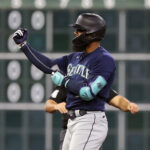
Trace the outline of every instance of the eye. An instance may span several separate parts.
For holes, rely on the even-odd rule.
[[[75,33],[76,32],[84,32],[86,30],[80,29],[76,29]]]

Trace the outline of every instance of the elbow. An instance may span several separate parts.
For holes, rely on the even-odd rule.
[[[80,90],[80,97],[84,100],[89,101],[93,99],[95,97],[93,96],[92,95],[89,87],[82,87]]]
[[[89,101],[93,99],[95,98],[93,97],[97,97],[96,96],[102,89],[107,83],[105,79],[101,76],[98,76],[96,79],[91,85],[87,86],[81,88],[79,94],[82,99]]]

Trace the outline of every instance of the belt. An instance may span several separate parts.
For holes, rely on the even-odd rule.
[[[88,111],[82,110],[69,110],[68,113],[67,113],[69,118],[72,119],[76,119],[74,118],[82,116],[88,113],[86,112]]]

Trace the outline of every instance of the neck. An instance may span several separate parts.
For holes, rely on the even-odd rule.
[[[90,43],[86,48],[86,52],[89,53],[93,52],[94,51],[99,47],[100,47],[100,42],[95,41],[95,42]]]

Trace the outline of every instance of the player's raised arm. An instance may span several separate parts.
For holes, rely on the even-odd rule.
[[[51,67],[55,65],[56,64],[61,67],[62,67],[63,63],[65,66],[66,60],[64,59],[67,59],[67,55],[65,58],[65,56],[61,59],[54,59],[54,60],[47,57],[31,47],[27,41],[28,34],[28,30],[24,28],[20,28],[22,29],[19,29],[14,33],[13,38],[14,42],[17,44],[27,57],[32,64],[33,64],[39,69],[45,73],[50,74],[52,73]]]

